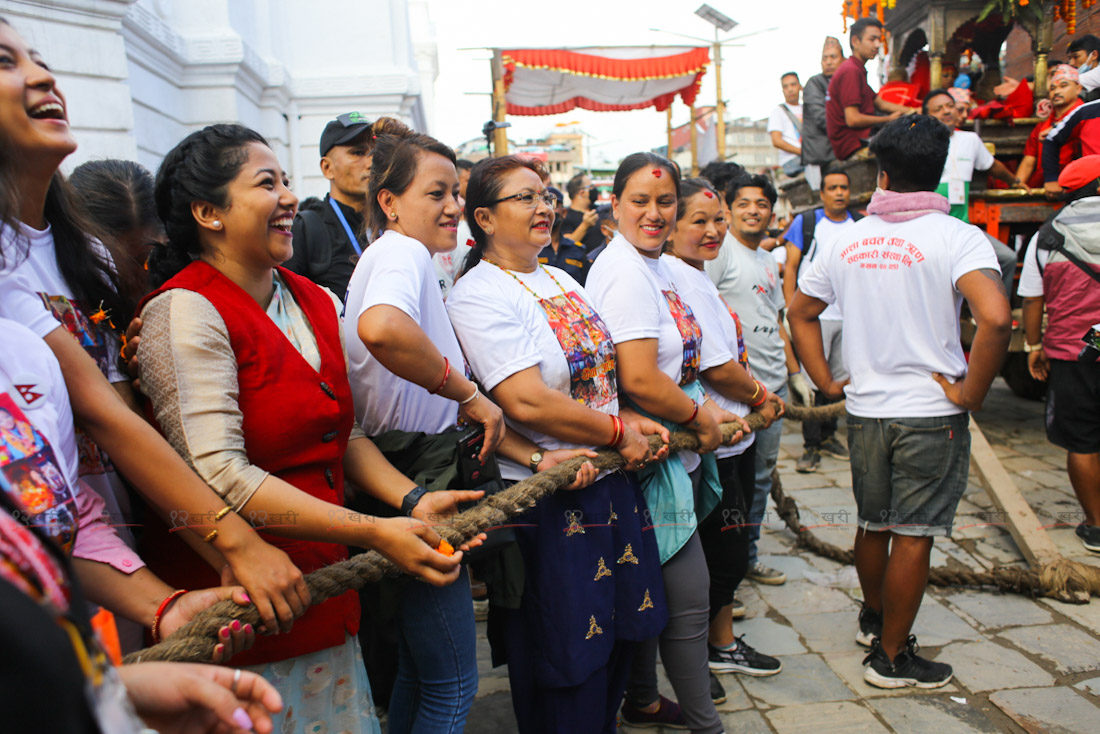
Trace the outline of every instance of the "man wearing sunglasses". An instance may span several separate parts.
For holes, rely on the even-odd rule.
[[[330,182],[330,191],[317,211],[300,211],[293,224],[293,255],[283,266],[329,289],[343,300],[358,257],[367,243],[363,228],[363,214],[365,210],[371,165],[371,124],[360,112],[348,112],[327,123],[320,140],[320,171]]]

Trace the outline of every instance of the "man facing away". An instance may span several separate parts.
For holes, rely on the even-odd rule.
[[[822,246],[857,221],[848,208],[850,197],[850,182],[848,174],[839,168],[826,168],[820,195],[823,206],[796,216],[783,236],[787,253],[784,269],[783,286],[785,301],[789,304],[793,298],[800,268],[805,271],[822,250]],[[805,421],[801,424],[805,451],[796,463],[796,471],[803,473],[816,472],[823,453],[843,461],[849,461],[848,450],[836,438],[837,422],[836,418],[823,421]],[[825,355],[834,378],[839,381],[847,378],[842,359],[842,328],[841,313],[835,305],[830,305],[820,316]],[[820,406],[836,402],[817,389],[814,404]]]
[[[775,257],[761,247],[778,193],[764,176],[742,173],[727,184],[725,199],[731,214],[729,229],[717,257],[706,263],[706,272],[727,304],[740,318],[751,370],[770,392],[786,401],[789,383],[802,394],[804,402],[809,403],[809,388],[802,376],[783,323],[784,302]],[[757,545],[771,487],[771,475],[776,464],[782,432],[782,420],[775,420],[770,427],[756,431],[755,484],[750,512],[750,529],[749,569],[746,577],[761,583],[776,585],[784,583],[787,577],[780,571],[765,566],[758,558]]]
[[[787,72],[781,76],[782,91],[784,96],[784,102],[777,106],[771,113],[767,127],[773,146],[779,150],[779,163],[785,174],[792,177],[801,173],[803,169],[801,161],[803,113],[800,98],[802,89],[798,76],[795,72]]]
[[[867,82],[866,63],[877,56],[881,48],[883,27],[877,19],[868,17],[856,21],[851,27],[850,36],[851,56],[840,65],[830,81],[826,101],[826,121],[828,134],[837,160],[846,160],[866,146],[871,127],[883,124],[911,111],[909,108],[878,98]],[[888,113],[885,117],[876,115],[876,110]]]
[[[327,124],[320,138],[320,170],[330,182],[330,190],[318,210],[301,210],[292,225],[293,255],[283,266],[327,288],[343,300],[358,257],[367,242],[363,226],[371,166],[371,124],[360,112],[349,112],[341,115]]]
[[[1026,250],[1018,293],[1024,297],[1023,313],[1029,369],[1034,378],[1048,382],[1046,428],[1049,441],[1067,451],[1067,469],[1071,484],[1085,515],[1075,532],[1087,550],[1100,554],[1100,365],[1094,352],[1082,351],[1082,338],[1100,319],[1100,155],[1086,156],[1068,165],[1058,180],[1071,201],[1032,238]],[[1042,329],[1044,304],[1048,318],[1045,334]]]
[[[821,169],[836,159],[827,132],[825,107],[829,84],[837,69],[844,60],[843,50],[838,39],[830,36],[825,39],[821,60],[821,73],[813,76],[806,83],[803,90],[802,145],[802,158],[807,182],[813,191],[819,191],[821,184]]]
[[[872,648],[864,661],[866,682],[879,688],[937,688],[947,684],[953,676],[952,666],[921,657],[911,630],[927,584],[933,537],[950,535],[956,507],[967,485],[970,441],[968,411],[979,409],[1006,353],[1012,329],[1009,305],[995,258],[980,230],[947,215],[947,199],[935,193],[949,149],[950,131],[935,119],[921,115],[889,122],[870,144],[879,164],[878,186],[864,218],[837,235],[801,276],[788,316],[795,344],[812,379],[829,398],[846,396],[853,485],[858,521],[855,543],[855,563],[864,597],[856,641]],[[825,358],[819,316],[831,302],[839,306],[844,318],[844,359],[851,381],[836,381]],[[960,306],[965,297],[977,325],[968,363],[960,345]]]

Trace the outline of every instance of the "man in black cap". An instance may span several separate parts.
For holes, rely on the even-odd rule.
[[[320,140],[320,171],[330,182],[330,191],[320,208],[314,211],[300,211],[293,224],[293,255],[283,266],[329,289],[343,301],[357,258],[368,242],[362,233],[371,165],[371,124],[360,112],[348,112],[327,123]]]

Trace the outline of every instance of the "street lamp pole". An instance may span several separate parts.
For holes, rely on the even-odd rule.
[[[722,89],[721,69],[722,59],[721,45],[718,38],[719,28],[715,26],[715,41],[713,45],[715,78],[717,91],[716,100],[716,131],[717,157],[720,162],[724,162],[726,158],[725,106]]]

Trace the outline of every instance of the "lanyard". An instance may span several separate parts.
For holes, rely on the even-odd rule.
[[[353,233],[337,201],[330,197],[329,202],[332,208],[336,214],[346,233],[355,251],[357,256],[361,256],[362,249],[358,240]]]

